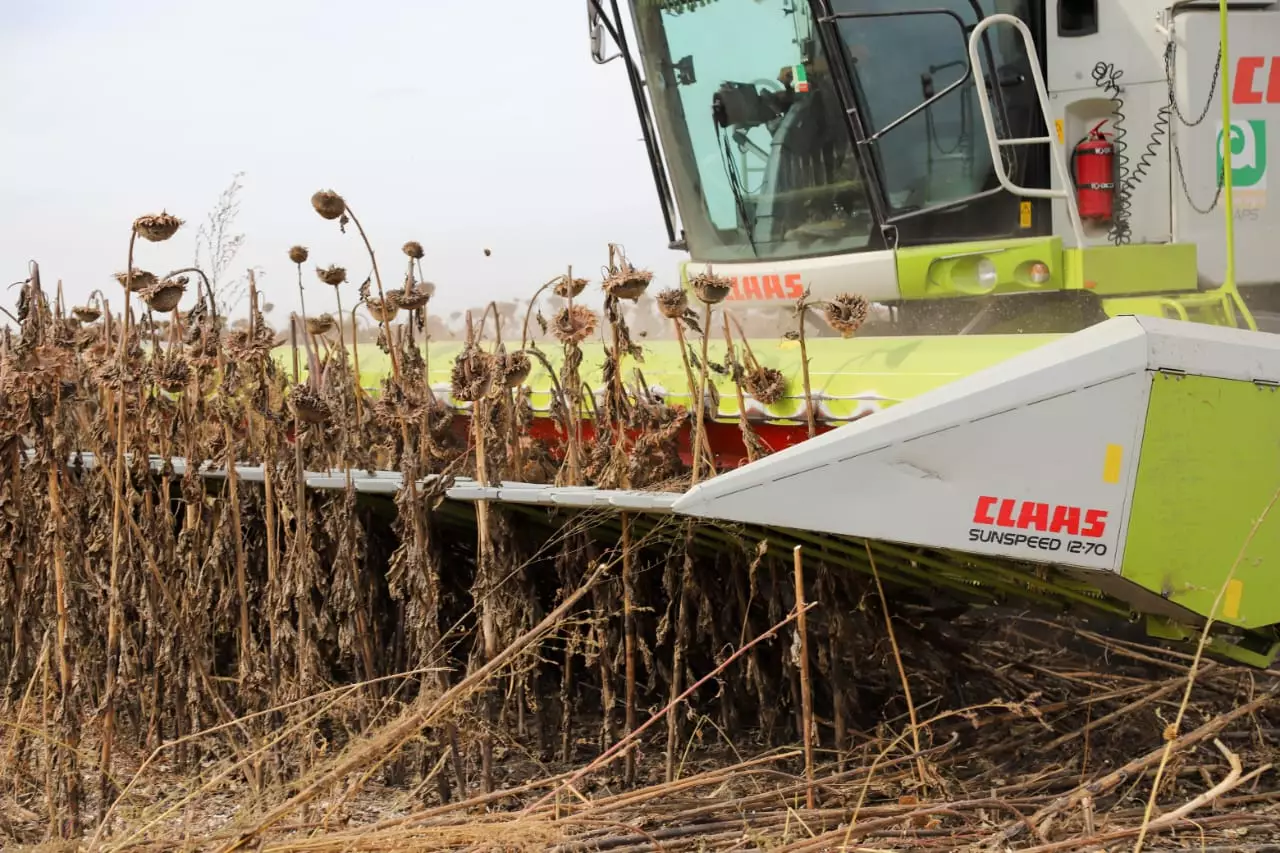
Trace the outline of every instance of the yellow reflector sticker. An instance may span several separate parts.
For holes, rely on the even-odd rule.
[[[1064,122],[1060,119],[1055,122],[1057,138],[1060,144],[1064,144]]]
[[[1224,596],[1222,612],[1224,616],[1231,619],[1238,618],[1239,614],[1243,590],[1243,582],[1238,579],[1232,579],[1227,585]]]
[[[1103,482],[1110,484],[1116,484],[1120,482],[1121,469],[1123,457],[1123,449],[1121,445],[1109,444],[1106,448],[1103,473]]]
[[[1020,205],[1020,227],[1023,229],[1028,229],[1032,227],[1032,203],[1024,200]]]

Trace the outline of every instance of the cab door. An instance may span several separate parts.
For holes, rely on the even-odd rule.
[[[968,40],[974,26],[986,15],[1005,12],[1023,18],[1043,42],[1043,24],[1029,0],[829,0],[823,20],[830,41],[839,45],[848,82],[849,109],[855,117],[860,150],[870,169],[878,176],[885,223],[896,246],[910,246],[1045,235],[1052,231],[1049,201],[1017,198],[1000,188],[980,114],[974,76],[969,65]],[[982,49],[996,121],[1003,138],[1044,136],[1046,132],[1038,104],[1028,55],[1015,31],[1006,27],[989,31]],[[1048,186],[1048,147],[1038,146],[1005,147],[1001,152],[1013,181],[1022,185]]]

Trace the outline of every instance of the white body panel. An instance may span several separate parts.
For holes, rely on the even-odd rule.
[[[1129,221],[1131,243],[1168,243],[1172,233],[1169,146],[1161,143],[1146,160],[1145,175],[1130,195]],[[1104,121],[1103,132],[1112,135],[1115,126],[1111,117],[1114,106],[1102,89],[1095,89],[1089,77],[1090,89],[1068,93],[1050,92],[1050,99],[1054,120],[1062,123],[1062,136],[1068,154],[1095,126]],[[1123,96],[1126,155],[1131,171],[1146,154],[1152,131],[1159,119],[1159,112],[1168,103],[1167,88],[1165,82],[1138,84],[1131,83],[1126,72]],[[1054,233],[1062,236],[1064,247],[1076,247],[1067,206],[1060,199],[1053,202]],[[1085,221],[1085,246],[1103,246],[1111,243],[1109,225]],[[1122,69],[1129,54],[1120,53],[1116,66]],[[1051,179],[1055,190],[1060,184],[1055,172]],[[1187,163],[1188,170],[1196,167]]]
[[[1101,122],[1106,121],[1102,132],[1115,133],[1112,94],[1095,83],[1094,70],[1099,63],[1111,64],[1121,73],[1119,98],[1123,99],[1125,155],[1132,170],[1145,154],[1161,110],[1169,101],[1164,67],[1165,39],[1157,25],[1169,3],[1165,0],[1104,0],[1098,4],[1098,33],[1068,39],[1058,36],[1057,3],[1046,3],[1048,40],[1047,61],[1052,119],[1049,132],[1057,136],[1061,122],[1061,139],[1068,152]],[[1145,175],[1130,197],[1130,227],[1132,243],[1162,243],[1171,240],[1170,159],[1167,137],[1145,164]],[[1057,200],[1053,204],[1054,230],[1069,248],[1076,245],[1066,204]],[[1086,222],[1086,246],[1109,244],[1107,225]],[[1051,185],[1060,188],[1058,177],[1054,173]]]
[[[706,264],[691,262],[685,266],[687,275],[692,276],[712,269],[715,273],[736,280],[735,288],[728,301],[742,301],[757,305],[793,305],[807,286],[814,298],[824,299],[852,289],[874,302],[896,301],[901,298],[898,281],[895,252],[885,250],[787,261],[764,260],[759,262]]]
[[[1205,288],[1222,284],[1226,267],[1224,203],[1213,204],[1217,185],[1217,152],[1223,90],[1216,66],[1219,46],[1218,3],[1213,0],[1183,4],[1170,16],[1170,0],[1107,0],[1098,4],[1098,32],[1064,39],[1058,32],[1057,4],[1047,3],[1047,59],[1053,134],[1059,135],[1068,152],[1102,121],[1104,133],[1116,134],[1116,96],[1123,101],[1123,152],[1132,182],[1129,194],[1129,238],[1132,243],[1192,242],[1197,246],[1199,279]],[[1264,64],[1251,72],[1262,103],[1232,98],[1233,123],[1246,135],[1244,150],[1235,155],[1236,282],[1243,285],[1275,283],[1279,279],[1280,245],[1266,237],[1280,228],[1280,205],[1268,197],[1267,178],[1258,181],[1246,169],[1259,163],[1280,162],[1280,102],[1269,88],[1273,58],[1280,62],[1280,2],[1232,2],[1229,16],[1231,95],[1236,95],[1244,58],[1255,57]],[[1068,247],[1076,245],[1066,204],[1053,202],[1054,230]],[[1085,222],[1085,243],[1092,246],[1109,244],[1110,225]],[[1098,83],[1094,72],[1099,63],[1114,69],[1118,92]],[[1175,47],[1173,80],[1168,79],[1165,54],[1171,39]],[[1167,113],[1172,85],[1180,112]],[[1251,122],[1262,122],[1260,138]],[[1051,186],[1061,188],[1056,173]],[[1253,147],[1255,137],[1266,141]]]
[[[1098,61],[1113,62],[1125,69],[1124,84],[1128,86],[1164,81],[1163,53],[1165,42],[1156,25],[1161,15],[1170,4],[1168,0],[1101,0],[1098,4],[1098,30],[1096,34],[1070,38],[1059,37],[1058,3],[1045,3],[1046,28],[1051,46],[1047,58],[1047,80],[1051,91],[1066,93],[1080,91],[1091,92],[1095,89],[1091,73]]]
[[[1280,228],[1280,85],[1272,83],[1273,66],[1280,68],[1280,8],[1233,13],[1229,18],[1232,121],[1243,143],[1233,151],[1236,280],[1242,286],[1280,281],[1280,243],[1274,239]],[[1186,171],[1187,189],[1184,193],[1176,173],[1172,180],[1176,240],[1197,244],[1201,281],[1214,286],[1223,283],[1226,268],[1225,223],[1225,196],[1207,213],[1215,197],[1223,88],[1219,81],[1204,122],[1192,129],[1173,119],[1174,138]],[[1175,20],[1174,32],[1179,44],[1176,80],[1177,103],[1190,121],[1198,117],[1209,96],[1219,41],[1219,20],[1215,9],[1182,13]],[[1259,68],[1241,62],[1247,57],[1263,64]]]
[[[699,485],[673,504],[678,514],[868,538],[1098,570],[1116,571],[1123,555],[1124,535],[1153,370],[1167,370],[1241,380],[1280,382],[1280,336],[1149,318],[1116,318]]]

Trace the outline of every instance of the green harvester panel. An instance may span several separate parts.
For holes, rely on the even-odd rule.
[[[869,397],[887,407],[980,371],[1057,339],[1059,335],[975,335],[971,336],[819,338],[807,342],[813,392],[825,394],[827,408],[837,417],[847,417],[858,411],[862,399]],[[668,339],[642,343],[644,362],[637,364],[647,382],[667,388],[669,401],[686,406],[692,399],[678,344]],[[786,380],[788,397],[767,409],[778,416],[794,413],[804,392],[799,344],[792,340],[766,339],[752,341],[752,350],[761,363],[780,369]],[[389,356],[371,343],[359,346],[360,377],[363,388],[377,390],[390,370]],[[433,384],[449,384],[454,361],[463,346],[461,342],[433,342],[429,348],[430,379]],[[527,381],[534,407],[544,407],[550,404],[552,382],[542,364],[536,360]],[[713,373],[710,378],[719,391],[721,416],[736,417],[739,408],[731,377]],[[595,341],[583,344],[583,375],[598,375],[605,358],[603,346]],[[551,365],[558,370],[563,360],[563,348],[555,342],[540,343]],[[708,350],[711,363],[724,363],[727,354],[724,341],[712,341]],[[276,349],[275,359],[287,369],[293,361],[289,347]]]
[[[957,260],[984,257],[994,265],[999,284],[989,292],[996,294],[1059,290],[1064,287],[1061,258],[1063,254],[1062,241],[1057,237],[1038,237],[899,248],[896,253],[897,272],[902,298],[906,300],[921,300],[971,297],[975,294],[957,288],[949,276]],[[1031,262],[1045,263],[1050,269],[1050,281],[1034,286],[1018,277],[1018,269]]]
[[[1189,243],[1089,247],[1077,252],[1084,286],[1101,296],[1147,294],[1194,291],[1198,288],[1196,246]]]
[[[1210,613],[1255,522],[1263,514],[1280,484],[1280,389],[1245,381],[1155,373],[1142,444],[1121,572],[1125,578],[1205,616]],[[1267,516],[1246,550],[1213,618],[1238,627],[1256,629],[1280,622],[1280,510]]]

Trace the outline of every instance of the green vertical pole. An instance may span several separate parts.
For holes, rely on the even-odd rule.
[[[1231,135],[1231,75],[1227,0],[1219,0],[1221,55],[1221,85],[1222,117],[1223,197],[1225,209],[1226,225],[1225,233],[1226,267],[1224,286],[1251,330],[1257,331],[1257,323],[1239,295],[1236,279],[1233,178]]]
[[[1232,147],[1230,143],[1231,133],[1231,77],[1229,42],[1228,9],[1227,0],[1219,0],[1221,53],[1221,90],[1223,134],[1223,173],[1224,198],[1226,213],[1226,284],[1234,289],[1236,283],[1235,274],[1234,220],[1233,187],[1233,166]]]

